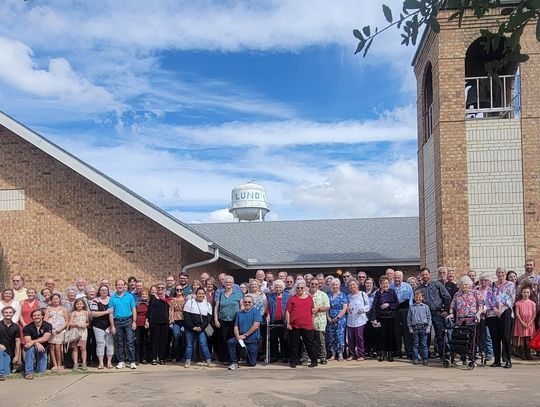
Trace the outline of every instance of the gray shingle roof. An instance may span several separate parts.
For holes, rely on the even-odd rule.
[[[419,225],[417,217],[400,217],[398,218],[376,218],[253,222],[200,224],[188,225],[193,229],[227,250],[245,260],[250,268],[266,266],[318,266],[339,264],[348,265],[419,264]]]

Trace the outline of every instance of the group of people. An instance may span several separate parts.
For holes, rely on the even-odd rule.
[[[236,284],[233,277],[222,273],[215,279],[206,272],[200,273],[198,280],[191,281],[187,273],[167,276],[165,280],[149,287],[135,277],[115,280],[113,288],[105,278],[97,285],[88,285],[83,277],[63,293],[56,290],[54,280],[48,278],[40,291],[24,287],[24,278],[19,275],[12,276],[12,286],[1,291],[0,310],[0,381],[10,374],[17,363],[22,362],[24,378],[31,380],[36,373],[43,373],[50,364],[51,371],[62,371],[69,362],[74,370],[87,370],[89,365],[95,363],[98,369],[112,369],[115,358],[117,369],[126,368],[136,369],[139,363],[159,364],[182,362],[187,369],[195,361],[211,366],[216,360],[234,370],[242,360],[252,367],[263,357],[269,357],[269,363],[284,362],[294,368],[304,363],[313,368],[330,360],[362,361],[369,357],[391,362],[397,357],[408,357],[414,365],[427,364],[430,357],[446,358],[452,352],[444,338],[452,333],[446,323],[451,319],[456,325],[475,324],[478,335],[478,351],[487,361],[494,357],[492,366],[510,368],[513,353],[525,359],[532,359],[529,343],[536,332],[538,309],[538,285],[540,277],[534,273],[534,260],[527,260],[524,274],[518,278],[517,273],[498,268],[494,282],[485,272],[477,278],[472,269],[457,281],[453,268],[441,267],[437,270],[438,279],[433,279],[429,269],[423,268],[418,275],[405,280],[402,271],[389,269],[376,282],[364,272],[338,271],[338,276],[290,274],[282,270],[276,274],[259,270],[249,282]],[[433,331],[433,350],[429,351]]]

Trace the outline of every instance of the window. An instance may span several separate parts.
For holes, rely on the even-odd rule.
[[[23,189],[14,189],[10,190],[0,190],[0,211],[6,211],[25,210],[25,193]]]
[[[424,143],[431,137],[433,130],[434,125],[433,120],[433,87],[432,66],[429,62],[425,70],[424,83],[424,107],[423,111],[424,115]]]

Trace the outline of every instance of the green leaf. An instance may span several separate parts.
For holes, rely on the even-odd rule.
[[[434,33],[439,33],[440,31],[440,24],[435,16],[433,18],[429,20],[429,24]]]
[[[366,56],[369,49],[370,48],[373,41],[373,38],[371,38],[367,43],[367,45],[364,51],[363,56],[364,57]]]
[[[538,18],[536,26],[536,38],[539,43],[540,41],[540,18]]]
[[[388,23],[392,23],[393,22],[393,18],[391,8],[384,4],[383,3],[382,7],[384,15]]]
[[[369,37],[371,33],[370,27],[371,26],[368,25],[364,26],[362,30],[363,32],[366,36],[367,37]]]
[[[422,7],[422,2],[418,0],[404,0],[403,4],[403,8],[407,10],[414,9],[414,10],[419,9]]]
[[[358,29],[354,29],[353,31],[353,35],[359,40],[364,40],[364,38],[362,34]]]
[[[526,3],[526,7],[531,10],[538,10],[540,7],[540,0],[527,0]]]
[[[363,41],[359,41],[359,42],[356,49],[355,54],[357,54],[362,51],[362,50],[364,47],[366,43],[366,41],[362,40]]]

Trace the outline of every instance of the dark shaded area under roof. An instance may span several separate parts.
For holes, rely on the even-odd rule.
[[[375,218],[256,222],[193,224],[189,226],[215,243],[246,261],[250,268],[268,266],[282,267],[308,265],[316,266],[345,264],[350,265],[411,264],[419,264],[419,223],[417,217],[399,217],[394,218]]]

